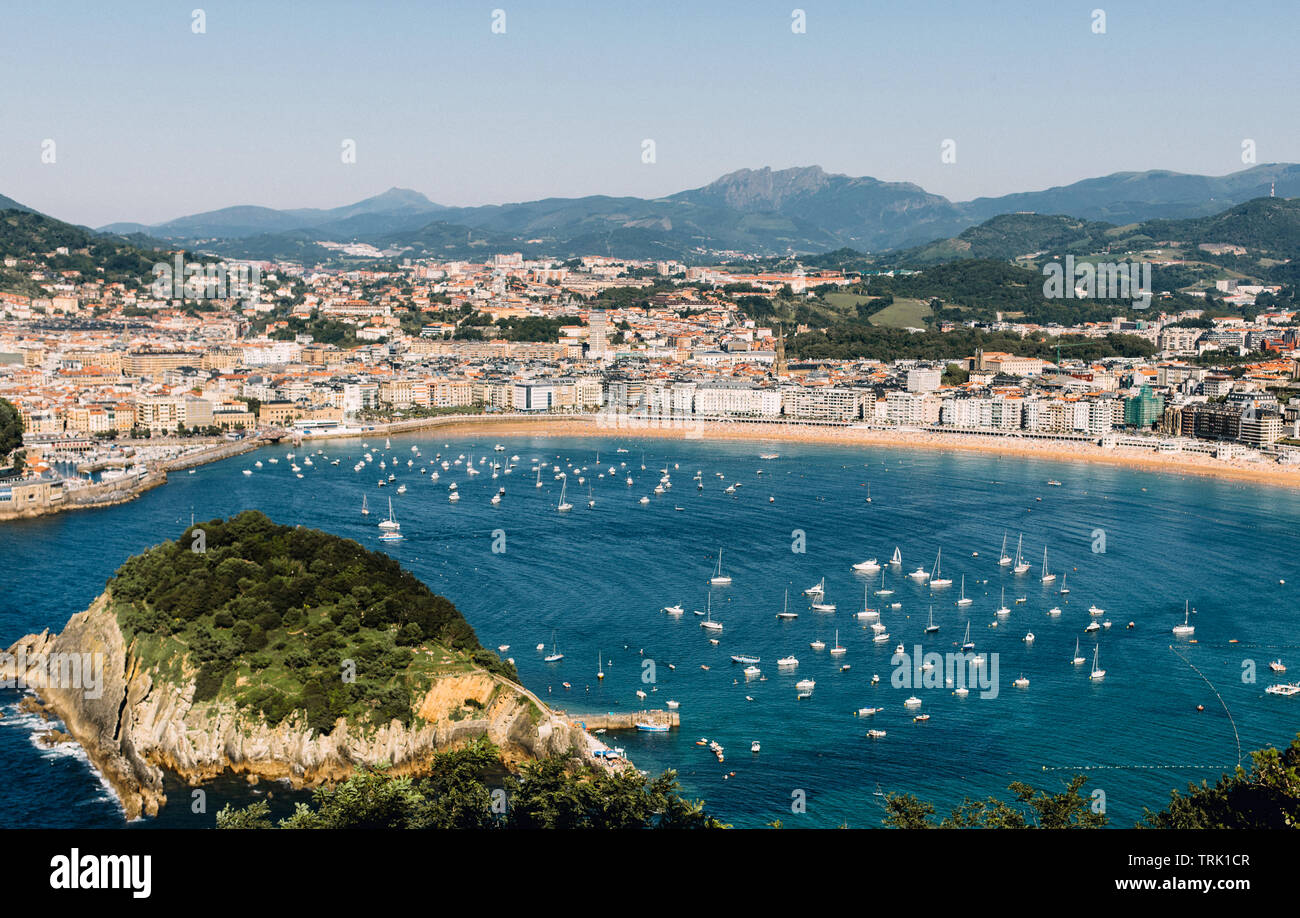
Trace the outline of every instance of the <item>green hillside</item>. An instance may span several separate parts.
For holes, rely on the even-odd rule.
[[[439,675],[483,669],[517,680],[514,668],[480,646],[473,630],[449,600],[435,594],[391,558],[352,541],[312,529],[277,525],[258,511],[246,511],[227,520],[216,519],[190,527],[177,541],[164,543],[125,562],[108,585],[123,636],[147,665],[179,684],[197,668],[194,702],[230,697],[241,707],[259,711],[273,726],[298,710],[316,730],[328,734],[339,716],[379,725],[393,719],[411,725],[416,701]]]

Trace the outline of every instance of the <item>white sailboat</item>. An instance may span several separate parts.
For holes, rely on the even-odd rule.
[[[1080,655],[1079,648],[1079,640],[1076,636],[1076,649],[1073,657],[1071,661],[1073,665],[1081,665],[1085,663],[1085,658]]]
[[[962,651],[970,651],[974,649],[975,645],[970,639],[970,623],[968,622],[966,630],[961,647]]]
[[[961,592],[960,597],[955,604],[959,606],[965,606],[972,603],[973,599],[965,596],[964,591],[964,574],[961,579]]]
[[[875,610],[870,609],[869,604],[869,586],[864,586],[864,607],[862,611],[855,613],[855,617],[861,619],[868,620],[879,617],[879,612]]]
[[[876,596],[888,596],[892,595],[894,591],[885,587],[884,571],[882,569],[881,574],[881,589],[876,591]]]
[[[1104,678],[1106,671],[1099,668],[1098,664],[1099,644],[1094,651],[1094,661],[1092,670],[1090,674],[1090,679],[1097,680]]]
[[[829,653],[834,656],[844,655],[847,649],[838,644],[838,629],[835,632],[835,643]]]
[[[369,511],[366,497],[363,493],[363,504],[361,510],[361,515],[369,515],[370,511]]]
[[[934,623],[933,616],[933,606],[930,606],[929,613],[929,623],[925,629],[926,634],[936,633],[939,629],[939,626]]]
[[[722,549],[719,549],[718,560],[715,575],[710,579],[710,583],[714,585],[728,585],[732,583],[732,577],[722,574],[722,568],[721,564],[722,558]]]
[[[1043,572],[1041,578],[1041,582],[1046,583],[1052,582],[1056,579],[1056,575],[1049,572],[1047,564],[1047,546],[1044,547]]]
[[[1185,600],[1185,619],[1183,625],[1175,625],[1171,632],[1176,635],[1183,636],[1194,634],[1195,628],[1189,624],[1189,602]]]
[[[785,598],[782,612],[777,614],[777,618],[784,620],[792,620],[798,618],[798,613],[790,612],[788,608],[788,588],[785,592]]]
[[[1022,552],[1023,540],[1023,534],[1021,534],[1018,539],[1017,549],[1014,561],[1013,572],[1018,575],[1022,574],[1028,571],[1029,565],[1024,561]]]
[[[400,530],[400,525],[395,519],[391,498],[390,496],[388,503],[389,503],[389,517],[378,524],[378,528],[385,531],[395,531]]]
[[[932,587],[945,587],[950,586],[952,582],[950,578],[943,578],[941,570],[941,548],[936,554],[936,560],[929,582]]]
[[[557,662],[563,659],[564,655],[562,653],[558,652],[555,639],[555,632],[553,631],[552,653],[544,657],[544,662],[549,663]]]
[[[719,631],[723,630],[723,625],[718,622],[714,622],[711,618],[711,592],[708,596],[705,621],[701,622],[700,625],[704,629],[712,631]]]
[[[895,550],[891,558],[890,564],[900,567],[902,562],[900,548],[896,546]]]
[[[999,565],[1002,566],[1010,566],[1012,563],[1012,559],[1006,552],[1007,533],[1004,529],[1004,537],[1001,549],[1000,548]]]
[[[819,583],[803,591],[804,595],[810,597],[821,597],[824,593],[824,578]]]
[[[810,606],[814,612],[830,612],[832,613],[836,611],[836,604],[826,601],[824,593],[824,577],[822,581],[823,590],[813,597]]]
[[[1001,603],[995,614],[1002,616],[1009,615],[1011,610],[1005,606],[1005,587],[1003,587],[1001,591]]]
[[[562,489],[558,505],[557,506],[557,511],[561,512],[565,512],[572,509],[572,504],[565,501],[565,494],[567,483],[567,475],[562,478]]]

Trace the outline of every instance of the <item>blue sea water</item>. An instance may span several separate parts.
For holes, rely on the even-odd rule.
[[[1300,495],[1277,488],[1083,463],[909,450],[756,442],[514,437],[495,439],[415,435],[368,441],[376,461],[357,474],[361,440],[318,441],[297,450],[298,458],[323,449],[298,480],[279,446],[201,468],[122,506],[4,524],[0,529],[0,643],[64,623],[98,594],[121,561],[199,521],[257,507],[278,522],[322,528],[391,554],[464,613],[486,647],[508,644],[524,685],[571,714],[680,705],[680,731],[608,734],[642,770],[676,769],[685,789],[735,826],[879,826],[881,791],[911,791],[945,809],[967,797],[1002,796],[1015,779],[1056,791],[1081,770],[1102,793],[1113,825],[1130,825],[1190,780],[1213,779],[1251,749],[1286,745],[1300,729],[1300,699],[1266,695],[1263,688],[1300,671],[1294,530]],[[0,689],[0,801],[10,826],[123,826],[121,810],[76,746],[42,749],[37,718],[17,712],[18,692]],[[955,652],[968,622],[978,651],[999,655],[997,697],[891,685],[895,645]],[[270,790],[284,807],[291,795],[229,779],[210,784],[207,814],[192,814],[188,789],[177,785],[163,816],[136,825],[207,825],[222,801],[246,802]],[[897,545],[904,564],[884,571],[892,598],[871,598],[892,638],[880,645],[854,614],[881,580],[852,573],[851,564],[873,556],[885,563]],[[488,459],[472,479],[455,465],[435,483],[417,469],[438,454]],[[712,588],[712,614],[725,628],[715,636],[698,627],[719,549],[732,585]],[[1005,532],[1012,551],[1021,532],[1031,571],[1018,577],[996,563]],[[932,589],[905,576],[918,566],[930,570],[940,547],[951,588]],[[392,497],[405,541],[381,544],[376,526]],[[836,613],[814,613],[801,592],[824,577]],[[1194,609],[1195,643],[1171,635],[1187,600]],[[1039,580],[1044,545],[1071,593]],[[733,653],[758,655],[764,679],[746,681]],[[588,470],[568,475],[569,513],[556,512],[561,485],[551,468]],[[1105,608],[1110,629],[1085,634],[1091,604]],[[522,457],[512,475],[491,478],[490,462]],[[914,693],[931,719],[917,724],[902,700]],[[702,736],[724,744],[724,764],[695,743]],[[837,628],[844,657],[809,648],[814,639],[833,645]],[[815,678],[813,696],[798,700],[795,681]],[[378,489],[382,455],[398,480]],[[1012,613],[992,629],[1003,588]],[[791,653],[801,661],[794,671],[777,670],[776,660]],[[1087,678],[1097,645],[1105,680]],[[777,620],[786,590],[795,621]],[[1291,668],[1284,678],[1267,671],[1278,656]],[[673,488],[651,495],[665,466]],[[853,716],[864,705],[885,709],[869,719]],[[565,659],[547,665],[553,637]],[[1071,666],[1076,638],[1088,664]],[[956,606],[962,575],[971,606]],[[660,610],[677,602],[687,609],[678,619]],[[939,633],[923,634],[931,605]],[[535,457],[543,461],[542,488],[531,471]],[[496,508],[488,500],[503,485],[507,493]],[[463,498],[448,502],[452,480]],[[363,494],[373,514],[359,514]]]

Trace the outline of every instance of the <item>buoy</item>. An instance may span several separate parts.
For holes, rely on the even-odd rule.
[[[1198,704],[1196,708],[1198,712],[1200,711],[1204,711],[1204,707],[1202,704]]]

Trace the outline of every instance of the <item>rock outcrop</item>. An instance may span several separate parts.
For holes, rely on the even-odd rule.
[[[415,708],[417,716],[409,727],[396,720],[379,727],[352,723],[342,717],[327,736],[308,727],[295,715],[272,727],[255,711],[239,708],[229,699],[193,702],[195,672],[182,661],[183,679],[166,678],[145,666],[124,639],[107,592],[84,611],[73,615],[62,632],[28,635],[13,644],[0,664],[0,677],[35,691],[48,711],[57,716],[118,794],[128,818],[155,814],[166,802],[162,778],[166,769],[193,785],[227,771],[258,778],[287,779],[297,788],[344,780],[360,766],[388,765],[396,774],[420,774],[435,753],[485,737],[500,747],[509,762],[585,749],[584,733],[553,714],[535,695],[501,676],[480,669],[437,678]],[[102,676],[93,690],[58,675],[59,661],[86,654],[102,665]]]

